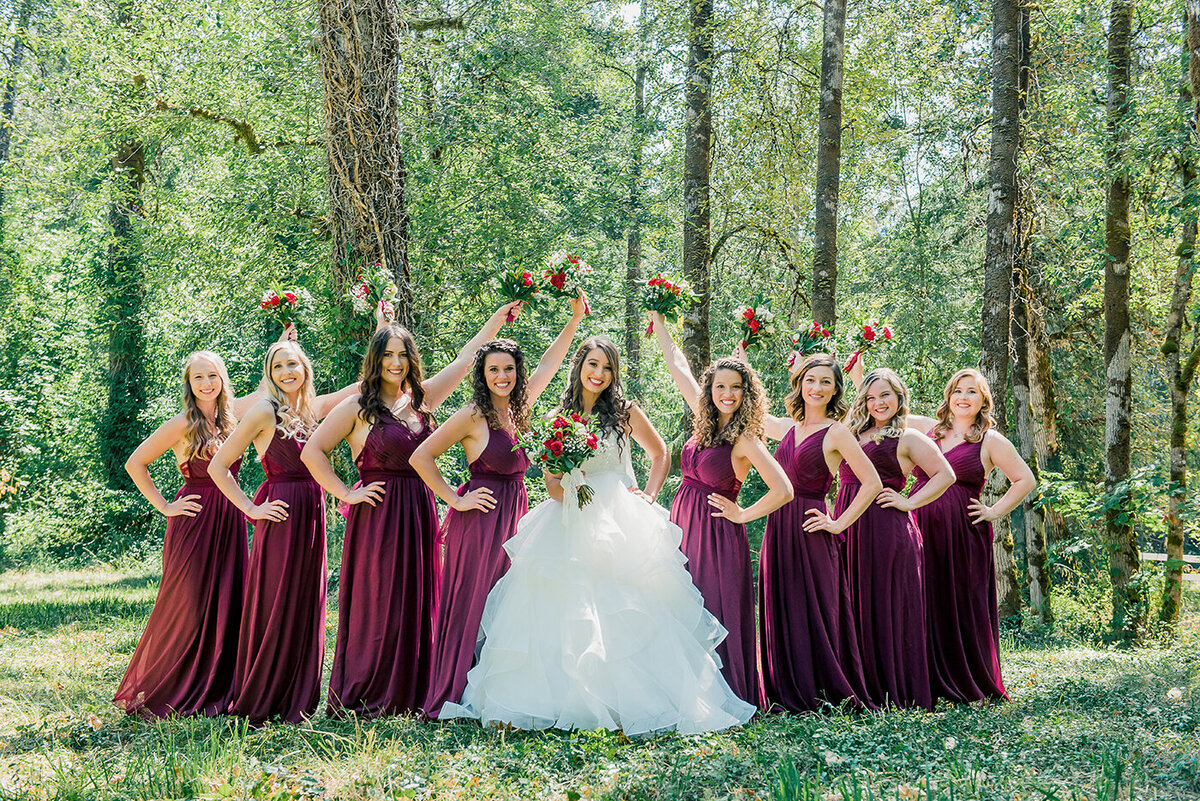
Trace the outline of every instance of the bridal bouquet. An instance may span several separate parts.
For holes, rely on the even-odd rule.
[[[676,322],[684,309],[698,300],[685,280],[670,281],[659,272],[643,285],[641,295],[641,306],[643,310],[660,313],[669,321]],[[646,330],[646,337],[653,335],[653,321]]]
[[[593,271],[589,264],[565,250],[560,250],[548,256],[543,276],[547,293],[556,298],[575,298],[583,287],[583,278],[591,275]],[[590,309],[585,304],[585,313],[590,315]]]
[[[393,302],[399,290],[391,273],[378,262],[372,268],[359,272],[347,291],[355,314],[371,314],[378,305],[382,304],[382,312],[386,320],[393,321],[395,314]]]
[[[539,301],[541,288],[538,284],[533,273],[520,267],[502,272],[494,282],[502,298],[508,302],[519,301],[532,307]],[[514,318],[511,312],[506,319],[511,323]]]
[[[762,340],[774,334],[774,316],[763,304],[759,303],[757,305],[741,307],[733,311],[733,316],[738,321],[741,334],[741,345],[743,350],[748,350],[751,345],[760,344]]]
[[[260,303],[260,309],[278,322],[283,327],[295,324],[299,318],[300,311],[308,305],[308,295],[303,289],[291,290],[276,286],[264,291]]]
[[[788,369],[793,366],[797,356],[805,357],[818,352],[831,352],[833,344],[831,332],[818,322],[814,320],[809,328],[795,333],[792,337],[792,344],[793,350],[788,359],[787,364]]]
[[[872,321],[855,328],[850,339],[851,347],[855,349],[844,367],[848,372],[863,354],[867,351],[882,344],[888,344],[895,338],[891,327]]]
[[[532,428],[529,432],[522,433],[513,449],[522,448],[549,473],[563,475],[577,471],[586,460],[595,453],[599,445],[599,439],[579,414],[560,415],[547,422]],[[591,487],[582,482],[580,473],[577,495],[579,507],[582,508],[592,500],[594,493]]]

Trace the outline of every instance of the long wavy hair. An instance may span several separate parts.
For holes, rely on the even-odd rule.
[[[953,417],[950,407],[950,398],[958,383],[964,378],[969,377],[974,379],[980,391],[983,403],[974,421],[964,437],[967,442],[980,442],[995,423],[990,413],[993,407],[993,399],[989,384],[985,376],[978,369],[966,368],[955,373],[948,382],[944,390],[944,397],[935,414],[937,421],[932,433],[934,440],[941,440],[953,429]]]
[[[629,431],[629,402],[624,399],[620,381],[620,358],[615,345],[604,336],[593,336],[584,341],[573,356],[567,385],[559,401],[558,410],[583,414],[583,391],[581,371],[587,356],[592,350],[599,349],[605,354],[612,372],[612,381],[598,397],[593,407],[591,417],[598,434],[602,436],[614,430],[623,435]]]
[[[510,339],[496,339],[486,343],[476,352],[472,372],[473,404],[484,417],[491,429],[505,428],[492,401],[492,394],[488,386],[485,372],[487,356],[495,354],[506,354],[513,358],[516,368],[516,376],[513,387],[508,398],[508,414],[518,431],[524,432],[529,430],[527,398],[527,373],[525,359],[518,343]]]
[[[260,387],[274,407],[278,418],[276,427],[285,437],[304,441],[316,426],[315,408],[315,392],[313,384],[313,372],[311,362],[298,343],[291,341],[275,342],[268,348],[264,361],[264,372]],[[271,369],[277,355],[288,350],[295,356],[302,366],[304,374],[294,408],[287,399],[287,395],[275,382],[271,374]]]
[[[220,445],[232,432],[237,424],[232,407],[233,400],[226,365],[219,355],[210,351],[198,351],[189,355],[184,364],[182,372],[182,400],[186,423],[183,437],[188,458],[210,458]],[[215,417],[211,426],[202,410],[190,384],[190,372],[195,363],[202,359],[210,361],[215,366],[221,381],[221,388],[216,397]]]
[[[425,391],[423,387],[423,372],[421,359],[413,335],[404,327],[397,324],[390,324],[378,330],[371,339],[360,370],[361,390],[359,397],[360,417],[370,425],[376,425],[383,413],[391,410],[382,398],[383,382],[383,357],[392,338],[399,338],[403,343],[408,357],[408,370],[402,384],[402,391],[406,390],[409,394],[412,406],[426,425],[432,426],[434,421],[431,411],[425,408]]]
[[[785,400],[785,407],[789,415],[798,422],[805,422],[805,403],[802,395],[803,379],[808,372],[817,367],[828,367],[834,372],[835,390],[826,407],[826,417],[839,422],[845,417],[848,408],[844,394],[844,380],[841,366],[834,357],[826,353],[814,353],[806,358],[792,375],[790,381],[791,391]]]
[[[699,383],[698,411],[693,420],[693,436],[701,449],[713,447],[725,443],[734,443],[745,433],[761,440],[764,433],[763,419],[766,412],[765,390],[753,369],[742,361],[728,357],[716,359],[707,367],[701,376]],[[719,412],[711,396],[716,374],[723,369],[736,372],[742,379],[743,394],[741,403],[723,429],[719,427]]]
[[[857,438],[875,426],[875,421],[868,408],[867,393],[871,385],[878,381],[886,381],[897,397],[897,411],[872,435],[872,439],[877,445],[887,438],[900,438],[906,429],[910,394],[906,385],[897,373],[890,368],[880,367],[869,371],[863,378],[862,385],[849,410],[847,425]]]

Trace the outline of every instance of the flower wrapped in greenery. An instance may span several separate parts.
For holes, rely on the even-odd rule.
[[[774,335],[774,314],[760,301],[756,301],[756,305],[740,307],[733,312],[734,318],[738,321],[741,335],[741,346],[743,350],[747,350],[751,347]]]
[[[698,301],[686,280],[679,279],[673,280],[664,277],[662,273],[658,273],[646,281],[641,290],[641,306],[643,310],[660,313],[670,322],[677,322],[684,309]],[[646,337],[653,335],[653,321],[646,330]]]
[[[571,299],[576,297],[583,288],[584,279],[591,275],[593,271],[589,264],[565,250],[558,250],[547,258],[543,278],[546,292],[554,297]],[[585,314],[590,314],[590,310],[585,302]]]
[[[260,309],[265,312],[285,328],[289,325],[295,325],[299,318],[302,311],[308,307],[310,300],[308,293],[302,289],[287,289],[277,286],[273,286],[263,292],[260,303]]]
[[[501,297],[508,302],[519,301],[532,307],[536,305],[540,298],[541,287],[533,273],[520,267],[501,272],[493,281]],[[511,312],[506,319],[511,323],[514,317]]]
[[[835,344],[831,332],[815,319],[809,327],[793,334],[792,339],[792,351],[787,360],[787,368],[793,367],[798,356],[802,358],[818,352],[832,353]]]
[[[523,447],[533,462],[540,464],[545,471],[558,475],[572,474],[577,483],[578,504],[580,509],[592,500],[594,493],[591,487],[584,483],[580,467],[599,447],[599,438],[578,413],[565,416],[561,414],[521,435],[514,449]]]
[[[360,271],[348,289],[348,293],[354,313],[361,315],[372,314],[377,306],[381,306],[382,315],[390,322],[395,316],[394,301],[398,292],[398,288],[390,271],[383,267],[379,262],[371,268]]]
[[[877,322],[871,321],[854,328],[850,336],[850,344],[854,351],[844,367],[848,372],[856,363],[863,353],[880,345],[889,344],[893,341],[894,331],[887,325],[881,325]]]

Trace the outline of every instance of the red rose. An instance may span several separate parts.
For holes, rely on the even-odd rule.
[[[285,296],[287,300],[290,304],[295,304],[297,300],[297,295],[290,291],[285,292]]]
[[[814,335],[819,334],[823,329],[821,324],[814,320],[812,324],[812,330]]]
[[[656,277],[648,280],[648,286],[656,286],[662,283],[662,277]]]
[[[594,434],[589,434],[587,438],[586,443],[590,448],[595,449],[598,447],[598,437]]]
[[[558,428],[569,427],[570,422],[560,415],[555,418],[552,422],[552,427],[557,429]]]
[[[582,422],[582,416],[577,413],[571,413],[571,419],[575,422]]]
[[[885,340],[890,340],[893,336],[892,330],[887,326],[883,326],[882,333]]]
[[[750,308],[746,308],[743,313],[743,318],[747,320],[753,320],[755,316],[754,310]]]
[[[277,294],[276,294],[271,297],[270,304],[272,306],[277,306],[281,304],[281,300]]]
[[[553,287],[560,290],[564,287],[566,276],[564,272],[559,272],[550,277],[550,282]]]
[[[822,328],[821,331],[821,336],[827,338],[831,336],[831,332],[826,329]]]
[[[542,453],[540,459],[545,462],[549,460],[549,455],[545,453]]]
[[[876,333],[870,326],[864,325],[863,328],[863,336],[866,341],[869,342],[873,341],[876,337]]]
[[[751,332],[757,334],[761,326],[761,325],[757,319],[750,319],[749,324],[749,328]]]
[[[563,428],[557,428],[554,433],[554,438],[559,441],[565,440],[565,438],[567,435],[567,429]]]
[[[262,301],[260,305],[260,308],[264,310],[268,309],[270,305],[267,301]]]
[[[552,440],[546,446],[550,453],[556,456],[562,455],[564,448],[563,443],[556,440]]]
[[[532,286],[532,277],[530,271],[523,271],[522,276],[522,281],[524,286]]]

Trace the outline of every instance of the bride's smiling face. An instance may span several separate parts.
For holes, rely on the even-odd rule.
[[[613,382],[613,370],[603,349],[594,347],[586,356],[581,364],[579,376],[583,389],[595,395],[600,395]]]

